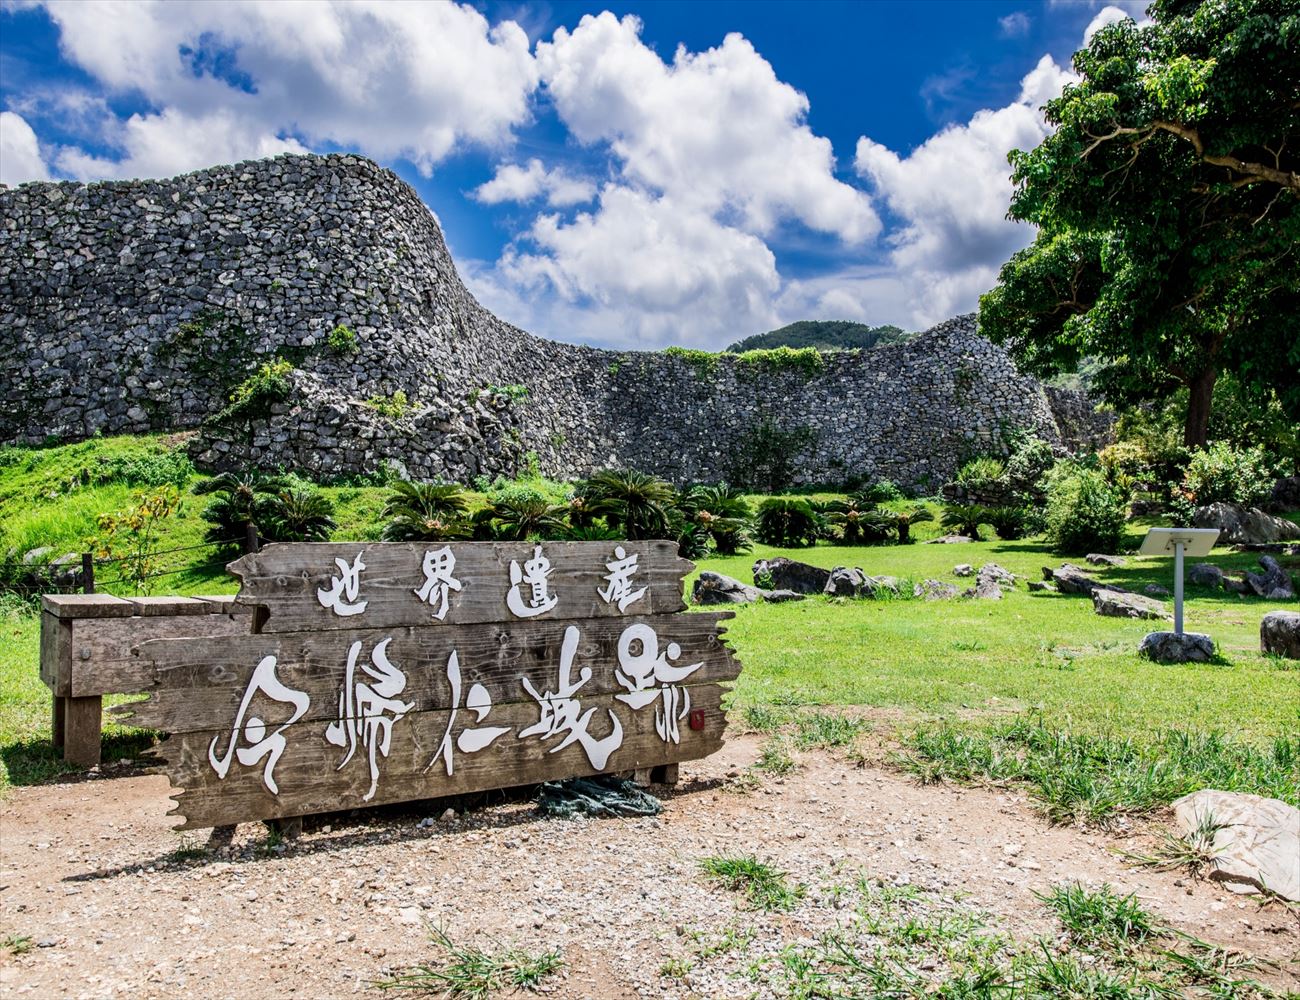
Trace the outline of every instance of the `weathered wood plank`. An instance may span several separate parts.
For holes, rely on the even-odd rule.
[[[129,617],[135,613],[130,601],[107,594],[58,594],[60,595],[42,595],[42,610],[61,618],[84,618]]]
[[[127,598],[138,616],[181,616],[210,614],[212,609],[209,603],[199,598],[176,596],[153,595]]]
[[[65,700],[64,729],[64,757],[68,762],[85,767],[94,767],[100,763],[101,748],[102,698],[98,696],[88,697],[70,697]]]
[[[170,617],[144,616],[125,618],[63,620],[69,629],[70,694],[75,697],[140,691],[153,683],[153,663],[137,654],[141,646],[151,640],[185,637],[189,640],[247,635],[251,625],[251,615],[244,613],[233,615],[205,613]]]
[[[156,677],[147,700],[113,708],[115,716],[132,724],[174,732],[218,729],[230,725],[261,662],[273,656],[276,682],[310,699],[299,721],[337,718],[350,660],[354,684],[376,685],[375,670],[395,669],[403,682],[392,696],[422,712],[448,708],[454,703],[449,671],[454,652],[462,697],[477,684],[493,705],[534,701],[526,684],[542,695],[559,690],[559,671],[567,659],[575,683],[584,669],[591,674],[580,690],[580,698],[654,688],[665,682],[691,684],[733,681],[741,668],[720,636],[719,623],[733,616],[730,611],[687,615],[479,624],[449,630],[423,627],[308,633],[271,633],[214,639],[167,639],[142,644],[137,677]],[[257,701],[263,718],[277,718],[275,704]]]
[[[40,678],[51,690],[56,698],[68,696],[71,689],[71,622],[48,612],[42,612],[39,657]]]
[[[288,632],[425,625],[438,627],[497,621],[531,621],[672,613],[684,609],[682,581],[694,565],[679,557],[672,541],[610,542],[483,543],[370,543],[272,544],[258,553],[243,556],[228,567],[242,581],[239,603],[267,608],[268,616],[260,632]],[[625,559],[636,561],[630,577]]]
[[[244,821],[296,816],[528,784],[607,771],[636,770],[704,757],[722,747],[725,720],[720,706],[721,688],[715,684],[685,687],[702,728],[693,729],[683,720],[677,743],[657,732],[654,707],[633,711],[610,695],[581,699],[582,713],[592,710],[585,738],[597,744],[617,734],[617,746],[606,756],[591,753],[581,740],[563,747],[565,731],[547,738],[541,734],[519,735],[540,722],[538,708],[519,703],[493,710],[480,724],[509,728],[481,750],[462,751],[462,735],[480,725],[473,712],[423,712],[408,715],[393,725],[387,756],[378,751],[378,733],[368,746],[359,744],[346,764],[347,748],[328,742],[321,723],[296,722],[281,731],[269,722],[266,734],[283,736],[284,749],[270,770],[275,792],[267,786],[268,753],[246,765],[230,754],[230,730],[184,733],[169,737],[158,749],[176,792],[177,805],[172,814],[184,816],[183,830]],[[223,779],[210,758],[224,759],[230,760]],[[451,745],[451,774],[440,748]],[[373,778],[370,766],[370,745],[376,748]],[[611,721],[611,713],[619,720],[617,732]]]

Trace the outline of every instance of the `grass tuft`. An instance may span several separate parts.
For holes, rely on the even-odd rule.
[[[754,769],[776,777],[783,776],[791,772],[796,768],[797,764],[789,752],[787,741],[781,737],[771,737],[761,745],[759,758],[753,766]]]
[[[537,992],[547,978],[563,967],[563,959],[559,948],[534,953],[512,946],[489,951],[470,946],[457,945],[442,928],[430,928],[431,940],[443,954],[443,960],[436,964],[416,966],[413,970],[374,984],[382,989],[399,989],[454,1000],[482,1000],[501,991],[522,991]]]
[[[751,855],[717,855],[700,859],[699,866],[702,872],[728,890],[741,892],[753,906],[766,911],[790,910],[804,894],[804,888],[798,885],[790,887],[785,873]]]
[[[1114,949],[1142,944],[1161,932],[1152,915],[1141,906],[1134,895],[1119,897],[1108,884],[1095,891],[1090,891],[1080,883],[1054,885],[1047,894],[1036,894],[1056,915],[1070,939],[1074,944]]]

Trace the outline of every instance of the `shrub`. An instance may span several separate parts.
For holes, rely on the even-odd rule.
[[[309,486],[290,486],[276,493],[267,507],[266,525],[261,532],[267,540],[279,542],[312,542],[328,540],[330,532],[337,527],[332,517],[333,505],[329,498]]]
[[[853,499],[863,506],[870,506],[903,499],[903,494],[899,487],[892,481],[888,479],[881,479],[851,494]]]
[[[368,398],[364,405],[390,420],[398,420],[405,416],[412,408],[405,391],[398,389],[389,397],[378,395]]]
[[[166,485],[148,493],[140,492],[133,496],[133,507],[115,514],[101,514],[98,519],[99,536],[96,541],[99,558],[117,560],[123,580],[131,582],[139,592],[149,593],[151,577],[157,574],[160,523],[172,515],[180,506],[180,494],[174,486]]]
[[[660,478],[634,470],[618,470],[606,469],[595,474],[582,487],[581,493],[590,499],[592,513],[603,517],[609,527],[622,530],[628,540],[637,540],[676,537],[672,530],[676,496],[671,484]]]
[[[1068,554],[1081,554],[1094,551],[1113,552],[1117,549],[1123,534],[1128,497],[1121,489],[1107,482],[1102,473],[1073,466],[1065,466],[1050,476],[1045,517],[1048,544],[1057,552]]]
[[[1030,520],[1028,511],[1024,508],[1009,506],[988,509],[986,513],[986,522],[992,525],[999,538],[1003,540],[1015,540],[1024,537]]]
[[[894,526],[892,520],[883,514],[868,497],[863,490],[843,500],[832,501],[826,505],[825,520],[834,529],[829,537],[834,544],[851,545],[875,544],[887,541],[892,533]]]
[[[1051,445],[1036,435],[1019,432],[1011,436],[1012,450],[1004,465],[1004,478],[1012,493],[1025,503],[1041,503],[1045,494],[1045,477],[1055,464],[1056,458]]]
[[[327,336],[326,341],[327,347],[334,353],[341,356],[353,356],[359,353],[360,349],[355,331],[345,324],[340,323],[333,328]]]
[[[716,486],[694,486],[680,499],[680,506],[689,521],[698,526],[713,543],[719,554],[734,555],[749,549],[752,544],[751,531],[753,510],[740,492],[724,483]]]
[[[269,521],[276,493],[288,486],[280,477],[268,477],[256,471],[222,473],[215,477],[201,481],[193,487],[192,492],[197,495],[209,495],[213,497],[200,516],[211,524],[204,536],[207,542],[238,546],[245,539],[246,525],[251,522],[264,527]]]
[[[935,521],[935,514],[922,504],[916,504],[911,509],[901,512],[890,510],[886,508],[878,508],[878,513],[897,531],[898,544],[910,544],[912,540],[910,533],[911,526],[921,523]]]
[[[463,488],[455,484],[436,484],[399,481],[392,484],[383,512],[390,520],[383,533],[383,539],[391,541],[442,541],[468,537],[469,531],[467,521],[468,505]]]
[[[973,459],[964,464],[956,475],[956,483],[970,489],[980,489],[995,484],[1001,480],[1005,472],[1005,465],[1000,459],[985,456]]]
[[[481,540],[493,539],[506,541],[549,540],[566,538],[571,533],[565,518],[567,507],[554,504],[540,492],[521,485],[501,491],[483,510],[473,516],[473,538]]]
[[[268,415],[273,404],[289,399],[292,389],[290,376],[294,369],[289,361],[277,358],[261,365],[254,374],[236,386],[229,398],[230,402],[215,418],[220,422],[250,420]]]
[[[806,425],[784,430],[768,417],[764,418],[740,435],[732,445],[732,453],[728,471],[728,481],[749,489],[774,492],[788,488],[793,480],[794,458],[816,440],[816,433]]]
[[[1187,464],[1180,491],[1186,503],[1196,507],[1220,501],[1249,505],[1257,504],[1269,495],[1273,482],[1270,464],[1261,447],[1236,449],[1223,442],[1217,442],[1206,448],[1194,450]]]
[[[806,499],[792,497],[772,497],[763,501],[758,508],[757,523],[757,538],[765,544],[782,548],[810,547],[815,544],[822,527],[822,521]]]
[[[980,505],[968,504],[945,504],[942,519],[942,525],[945,531],[969,537],[976,540],[980,539],[979,524],[989,522],[990,509]]]
[[[151,488],[169,485],[179,488],[184,487],[196,471],[187,453],[182,450],[167,450],[140,454],[132,454],[99,458],[93,470],[89,471],[88,476],[92,481],[102,483],[114,483]]]

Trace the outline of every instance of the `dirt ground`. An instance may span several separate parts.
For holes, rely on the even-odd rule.
[[[755,761],[759,740],[740,736],[709,760],[682,766],[682,780],[655,819],[555,820],[540,818],[527,801],[503,801],[445,821],[440,803],[427,826],[420,806],[308,820],[302,838],[282,848],[266,848],[262,824],[242,825],[230,851],[190,856],[203,837],[172,832],[165,778],[126,776],[14,789],[0,806],[0,937],[31,937],[31,949],[16,955],[0,948],[0,997],[329,997],[371,994],[371,983],[433,957],[427,927],[440,925],[458,943],[508,942],[534,949],[561,947],[566,969],[548,987],[553,996],[598,998],[750,995],[755,985],[660,974],[687,934],[752,919],[765,948],[835,923],[834,895],[810,892],[810,904],[787,917],[756,919],[739,898],[706,882],[697,871],[700,856],[751,852],[811,887],[863,875],[956,897],[993,916],[999,929],[1021,938],[1058,932],[1034,893],[1070,880],[1135,893],[1146,907],[1176,929],[1277,964],[1265,977],[1283,989],[1300,989],[1300,925],[1294,912],[1175,874],[1132,869],[1115,852],[1149,846],[1151,831],[1098,833],[1048,826],[1021,796],[1006,791],[918,785],[905,775],[810,753],[796,772],[740,795],[728,777]]]

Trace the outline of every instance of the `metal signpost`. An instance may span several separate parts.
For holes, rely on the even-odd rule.
[[[1140,555],[1165,555],[1172,552],[1175,560],[1174,573],[1174,598],[1175,608],[1174,631],[1176,635],[1183,635],[1184,560],[1184,556],[1203,557],[1209,554],[1219,535],[1218,529],[1156,527],[1149,530],[1139,550]]]

